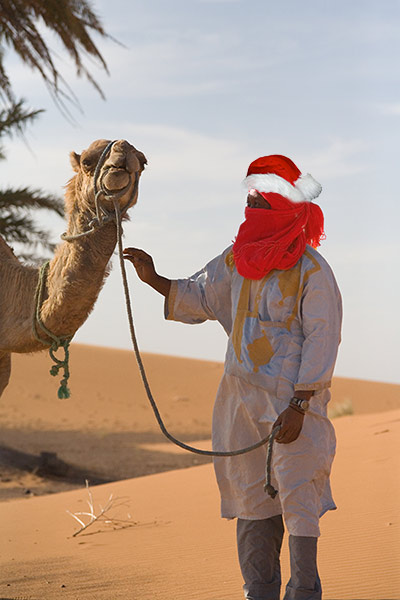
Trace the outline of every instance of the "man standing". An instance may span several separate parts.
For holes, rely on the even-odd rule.
[[[330,491],[329,476],[335,449],[335,433],[327,415],[330,385],[340,339],[341,317],[341,298],[334,276],[328,264],[315,249],[324,237],[322,210],[311,201],[319,195],[322,187],[309,175],[303,175],[291,160],[281,154],[258,158],[250,165],[245,182],[248,192],[245,220],[240,227],[234,244],[191,277],[172,281],[157,274],[151,257],[140,249],[127,248],[124,256],[133,263],[140,278],[166,297],[165,318],[188,323],[201,323],[208,319],[218,320],[229,335],[224,374],[219,387],[213,413],[213,450],[228,451],[248,446],[267,436],[275,425],[280,425],[273,454],[272,481],[279,492],[275,499],[266,495],[263,488],[266,452],[265,446],[243,455],[213,459],[221,497],[221,517],[237,519],[237,540],[239,561],[244,580],[245,597],[249,600],[279,600],[281,583],[280,552],[285,525],[289,535],[291,576],[286,588],[285,600],[320,600],[322,592],[317,569],[317,540],[320,534],[319,519],[325,512],[336,508]]]

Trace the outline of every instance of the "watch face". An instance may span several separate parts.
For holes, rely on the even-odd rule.
[[[303,410],[306,411],[309,409],[310,404],[308,400],[302,399],[295,397],[293,397],[292,400],[293,404],[294,404]]]

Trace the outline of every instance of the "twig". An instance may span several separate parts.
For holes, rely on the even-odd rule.
[[[86,480],[86,488],[89,498],[87,501],[89,508],[89,512],[81,511],[73,513],[69,510],[65,511],[72,516],[80,525],[80,529],[75,532],[72,537],[75,537],[84,531],[95,522],[102,521],[109,525],[113,523],[117,525],[128,523],[132,525],[137,524],[130,521],[132,515],[128,514],[129,521],[127,521],[111,517],[105,518],[108,511],[112,508],[116,508],[123,505],[125,502],[115,503],[120,499],[114,498],[112,493],[103,509],[99,503],[100,511],[96,516],[93,495],[90,489],[88,480]],[[81,517],[89,517],[89,521],[86,523]]]

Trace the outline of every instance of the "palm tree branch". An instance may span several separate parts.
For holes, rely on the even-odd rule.
[[[18,133],[22,133],[27,123],[36,119],[39,114],[43,112],[43,109],[37,110],[28,110],[23,107],[23,100],[14,103],[6,109],[0,110],[0,137],[6,134],[11,136],[15,129]]]
[[[106,63],[94,42],[89,31],[96,33],[104,37],[108,37],[100,21],[91,8],[88,0],[2,0],[0,7],[0,45],[2,38],[8,46],[12,47],[22,60],[32,68],[38,70],[44,80],[51,88],[57,97],[60,93],[60,80],[64,83],[56,66],[53,61],[53,55],[38,29],[38,24],[42,21],[49,30],[53,31],[60,40],[74,62],[77,76],[85,75],[91,84],[103,95],[100,87],[96,82],[84,64],[82,58],[82,53],[94,58],[99,61],[102,67],[108,72]],[[1,92],[11,99],[11,86],[3,65],[3,54],[0,47],[0,86]]]
[[[64,214],[64,207],[62,199],[50,194],[44,194],[40,189],[32,189],[28,187],[22,187],[17,189],[13,188],[0,189],[0,211],[7,211],[14,214],[31,209],[45,209],[54,212],[63,218]]]

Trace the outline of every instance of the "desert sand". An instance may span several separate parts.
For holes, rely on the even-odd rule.
[[[47,354],[13,357],[12,381],[0,401],[0,599],[134,600],[241,600],[242,582],[235,550],[235,523],[219,518],[219,498],[210,459],[187,453],[168,442],[160,433],[142,386],[132,352],[72,344],[71,349],[71,399],[57,399],[58,378],[49,376],[50,360]],[[332,475],[332,486],[338,509],[322,517],[319,568],[324,587],[324,600],[400,600],[400,543],[398,442],[400,429],[400,385],[334,378],[331,411],[339,445]],[[221,363],[145,354],[144,361],[153,391],[168,429],[179,438],[209,449],[213,400],[223,368]],[[69,514],[88,511],[89,494],[84,482],[88,479],[96,515],[111,497],[111,507],[103,519],[75,536],[81,525]],[[284,582],[288,577],[288,555],[285,543],[282,562]]]

